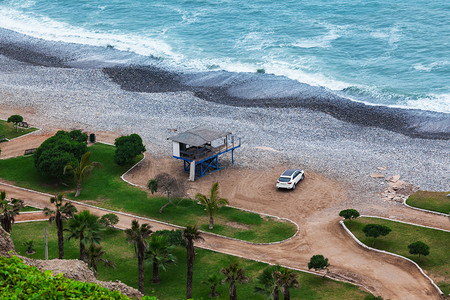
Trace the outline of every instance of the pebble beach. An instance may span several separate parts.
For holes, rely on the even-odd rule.
[[[171,145],[167,138],[177,132],[200,126],[231,131],[242,140],[242,146],[235,154],[235,167],[248,168],[266,168],[278,165],[303,168],[308,172],[316,172],[345,183],[348,188],[360,196],[366,195],[374,201],[380,200],[376,196],[386,187],[383,179],[370,178],[370,174],[381,171],[386,177],[398,174],[404,180],[426,190],[450,190],[449,178],[450,164],[450,143],[445,132],[440,137],[420,138],[373,126],[367,126],[346,120],[340,120],[328,113],[300,106],[278,107],[271,105],[241,106],[202,99],[194,90],[179,90],[181,86],[175,86],[173,91],[143,92],[126,89],[102,68],[75,68],[55,66],[43,66],[38,63],[23,62],[0,54],[0,96],[1,118],[7,118],[6,111],[20,114],[27,111],[30,123],[43,128],[81,129],[88,132],[110,131],[122,134],[138,133],[146,143],[149,154],[158,157],[171,157]],[[446,124],[450,118],[445,114],[439,118]],[[225,159],[223,164],[229,164],[229,160]],[[171,86],[165,86],[166,91]]]

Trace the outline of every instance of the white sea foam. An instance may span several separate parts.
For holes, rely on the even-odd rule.
[[[156,38],[146,37],[142,35],[106,32],[95,32],[53,20],[47,17],[33,17],[23,14],[17,10],[6,8],[0,8],[0,14],[2,17],[0,20],[0,27],[8,29],[34,37],[52,41],[57,41],[105,47],[110,46],[123,51],[131,51],[144,56],[170,57],[176,61],[182,60],[183,56],[173,51],[170,45],[161,40]]]
[[[336,28],[331,28],[325,35],[319,36],[312,38],[300,39],[293,43],[292,46],[302,48],[327,48],[331,47],[331,42],[337,39],[341,36],[338,29]]]
[[[425,64],[419,63],[414,65],[413,67],[415,70],[429,72],[433,70],[434,69],[447,66],[450,66],[450,61],[444,60],[446,61],[442,61],[434,62],[429,64]]]

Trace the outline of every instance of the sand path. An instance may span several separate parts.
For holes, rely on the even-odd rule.
[[[414,265],[402,259],[366,250],[355,243],[347,234],[338,223],[338,212],[348,201],[348,197],[340,184],[318,174],[306,173],[306,178],[295,191],[287,192],[277,191],[272,184],[284,167],[259,171],[228,168],[189,184],[189,195],[197,192],[206,193],[214,181],[219,180],[221,196],[227,198],[234,206],[288,218],[300,225],[300,232],[296,237],[284,243],[271,245],[255,245],[205,234],[205,241],[197,244],[198,246],[229,254],[271,263],[276,263],[294,268],[305,270],[310,257],[315,254],[322,254],[330,259],[332,276],[338,279],[345,279],[363,286],[370,291],[385,298],[396,299],[439,299],[440,296],[436,290]],[[171,160],[160,159],[156,160],[148,159],[126,177],[137,184],[144,185],[152,175],[162,171],[172,170],[176,176],[186,176],[179,171],[180,167]],[[388,217],[410,221],[445,229],[450,229],[447,217],[429,214],[401,207],[389,208]],[[0,189],[7,191],[7,196],[22,199],[29,205],[42,208],[48,205],[50,195],[26,190],[8,185],[4,182],[0,182]],[[119,213],[119,228],[128,228],[131,220],[137,217]],[[137,218],[151,224],[154,230],[169,229],[173,227],[143,218]],[[89,209],[93,213],[100,216],[108,212],[76,203],[78,210]],[[383,211],[381,201],[379,206],[372,205],[371,209]],[[361,212],[365,213],[368,208],[361,207]]]

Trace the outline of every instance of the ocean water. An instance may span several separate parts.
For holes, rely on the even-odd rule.
[[[224,70],[239,74],[254,73],[258,70],[314,86],[320,86],[337,95],[370,104],[450,113],[450,2],[442,0],[429,1],[419,0],[400,1],[382,0],[367,1],[321,0],[300,1],[284,0],[273,1],[213,0],[89,0],[0,0],[0,27],[43,40],[97,46],[96,58],[123,64],[131,63],[150,64],[156,61],[168,67],[192,72],[203,71],[210,72]],[[88,54],[78,53],[78,60],[89,60]]]

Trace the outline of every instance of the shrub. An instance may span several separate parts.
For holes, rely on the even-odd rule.
[[[86,298],[93,299],[130,299],[118,291],[111,291],[93,283],[81,282],[66,278],[60,274],[53,276],[51,271],[40,272],[37,268],[28,266],[20,259],[15,256],[8,258],[0,256],[0,293],[0,299],[82,299]]]
[[[58,131],[55,135],[43,142],[33,154],[34,162],[36,168],[41,174],[59,178],[63,177],[65,166],[71,162],[75,163],[80,160],[82,156],[87,150],[87,145],[85,141],[79,141],[83,139],[80,134],[71,132],[62,131]]]
[[[326,258],[322,255],[315,255],[313,256],[312,256],[309,263],[308,264],[308,269],[310,269],[314,268],[316,270],[314,271],[323,270],[327,270],[327,274],[329,272],[328,268],[330,264],[328,262],[328,258]]]
[[[99,221],[103,226],[108,227],[115,230],[114,225],[118,224],[119,218],[116,214],[112,213],[109,213],[102,216]]]
[[[381,236],[385,236],[391,232],[391,229],[388,227],[384,225],[374,224],[368,224],[363,227],[363,231],[367,237],[373,237],[373,240],[372,245],[373,247],[376,238],[381,235]]]
[[[185,239],[182,236],[182,231],[178,229],[176,230],[160,230],[155,232],[154,235],[163,235],[168,237],[168,240],[171,245],[180,246],[186,247],[186,243]]]
[[[409,253],[412,254],[418,254],[419,256],[419,261],[420,259],[420,255],[422,255],[427,256],[429,253],[429,249],[430,249],[428,245],[420,241],[418,241],[408,245]]]
[[[339,214],[339,216],[343,217],[345,219],[350,219],[348,220],[355,219],[360,216],[359,212],[357,210],[353,209],[344,209],[346,210],[342,210]]]
[[[115,142],[116,149],[115,152],[114,159],[117,164],[123,166],[132,164],[134,159],[137,155],[141,154],[146,151],[145,147],[140,136],[136,134],[132,134],[128,136],[123,136],[116,139]]]

